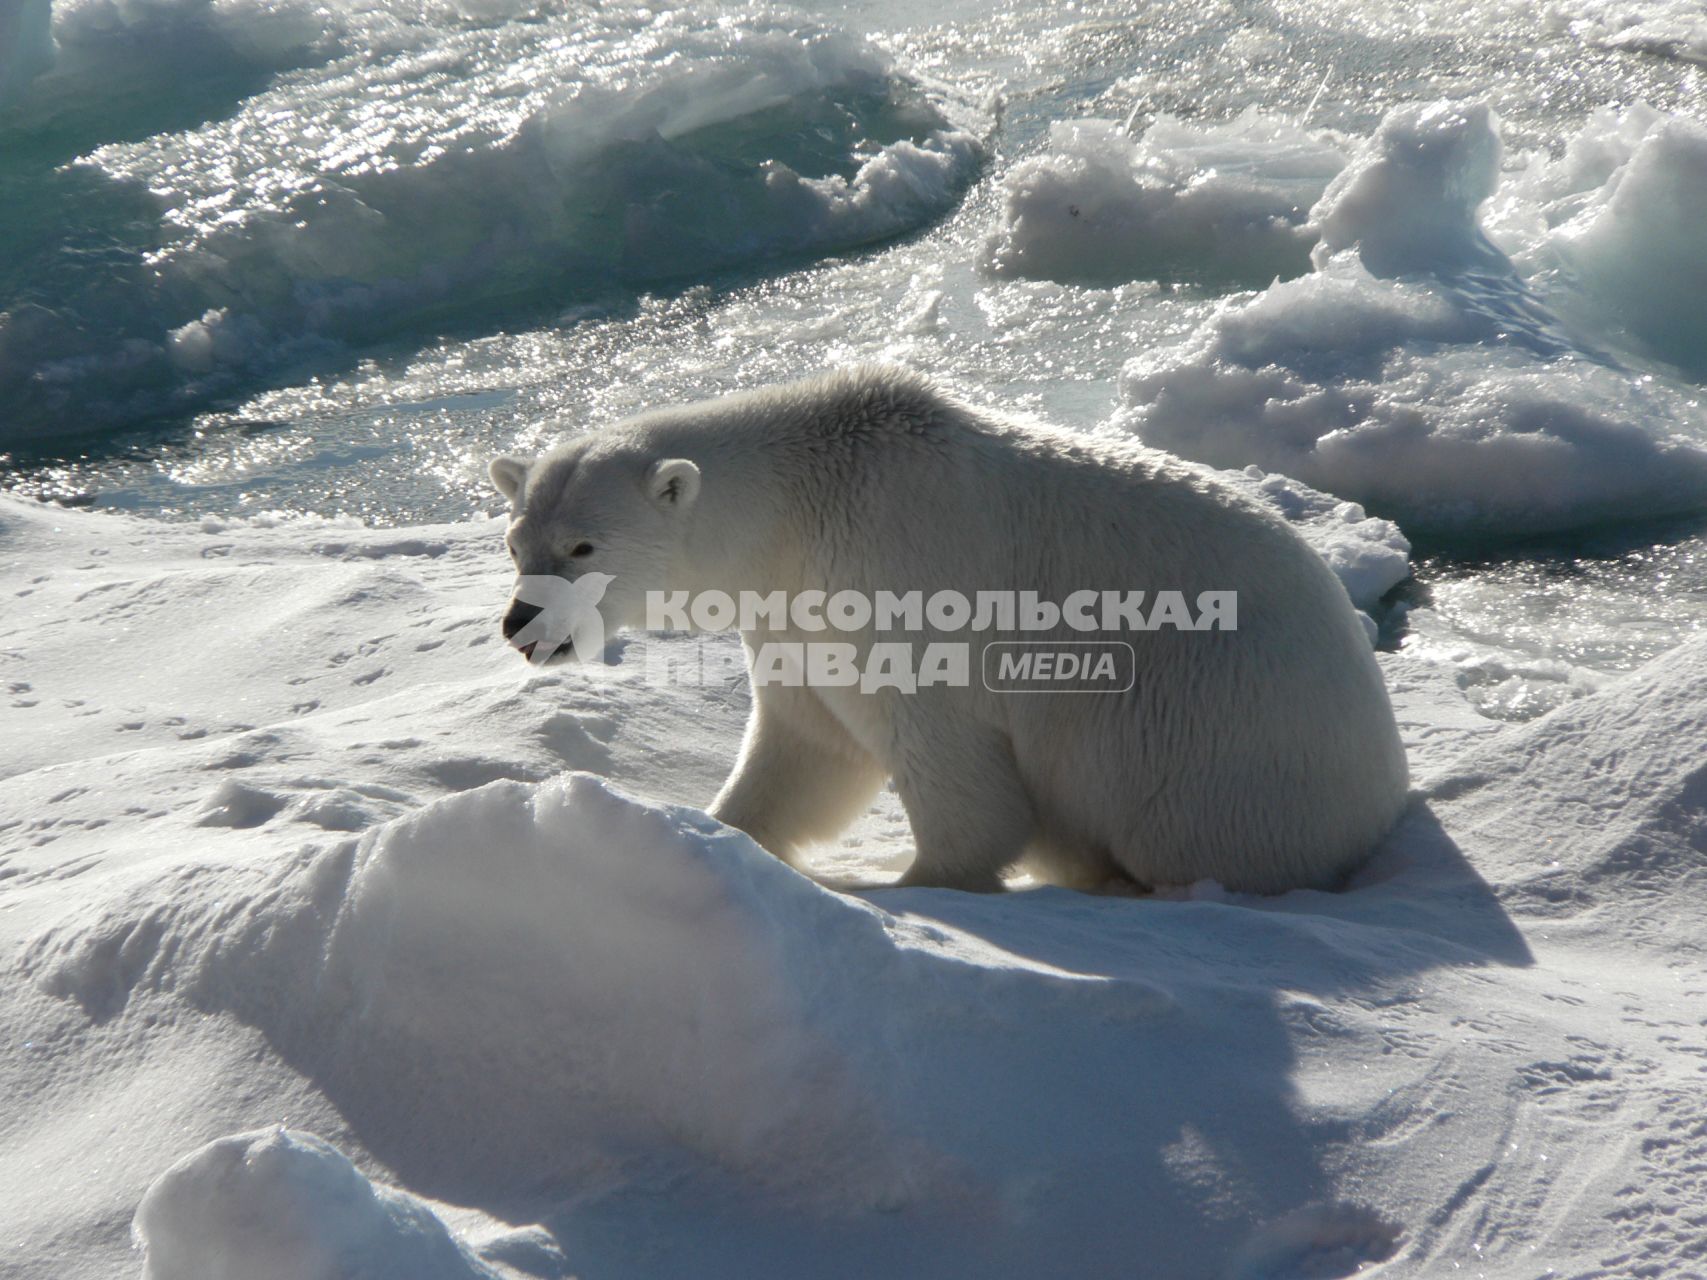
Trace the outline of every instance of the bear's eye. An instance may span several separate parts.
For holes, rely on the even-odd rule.
[[[583,558],[593,553],[594,549],[593,545],[587,542],[579,542],[570,550],[569,555],[573,558]]]

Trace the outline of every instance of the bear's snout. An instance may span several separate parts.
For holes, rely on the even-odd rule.
[[[501,622],[501,628],[504,638],[513,643],[515,636],[542,612],[542,607],[517,600],[511,603]],[[525,654],[534,646],[531,644],[515,646]]]

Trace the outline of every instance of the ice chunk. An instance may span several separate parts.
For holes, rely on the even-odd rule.
[[[1697,0],[1575,0],[1571,3],[1549,5],[1545,13],[1551,26],[1568,31],[1590,44],[1695,63],[1707,63],[1707,13]]]
[[[1388,277],[1417,271],[1437,274],[1484,264],[1506,271],[1505,259],[1485,240],[1476,213],[1497,185],[1501,152],[1496,116],[1486,104],[1438,103],[1398,107],[1384,118],[1374,138],[1330,184],[1312,215],[1321,237],[1312,255],[1320,266],[1338,252],[1355,248],[1372,274]]]
[[[1614,519],[1655,517],[1707,508],[1707,453],[1682,434],[1697,429],[1697,410],[1681,394],[1649,378],[1569,354],[1544,364],[1518,346],[1502,344],[1491,322],[1462,313],[1422,286],[1378,281],[1357,263],[1340,258],[1320,272],[1224,307],[1184,346],[1130,361],[1122,375],[1123,421],[1153,445],[1227,469],[1252,463],[1359,502],[1396,519],[1406,531],[1500,539],[1587,526]]]
[[[336,30],[319,31],[297,74],[277,77],[194,127],[96,147],[75,164],[77,235],[114,246],[97,267],[78,254],[26,256],[20,296],[52,298],[54,305],[0,309],[0,443],[101,427],[194,406],[294,362],[338,358],[346,344],[439,327],[450,314],[485,318],[520,301],[553,303],[786,258],[818,256],[899,235],[948,212],[977,172],[991,118],[950,89],[903,69],[870,42],[801,17],[692,4],[661,15],[646,5],[546,13],[511,22],[468,21],[401,1],[336,10]],[[232,43],[244,31],[280,56],[300,35],[291,0],[276,0],[247,23],[251,1],[71,0],[59,16],[62,94],[127,55],[146,70],[165,59],[193,79],[194,59],[243,64]]]
[[[992,274],[1105,284],[1127,280],[1193,278],[1260,282],[1305,271],[1315,235],[1307,213],[1346,158],[1335,138],[1261,115],[1253,108],[1228,123],[1201,125],[1162,115],[1137,139],[1115,121],[1092,119],[1052,124],[1047,152],[1016,164],[1004,180],[1001,221],[984,250],[984,267]]]
[[[1707,189],[1707,128],[1690,119],[1632,114],[1625,119],[1647,125],[1626,162],[1619,165],[1576,217],[1557,229],[1551,240],[1584,288],[1657,355],[1700,377],[1707,376]]]
[[[1410,543],[1394,522],[1368,515],[1359,504],[1339,500],[1281,474],[1266,474],[1252,465],[1238,472],[1222,472],[1221,479],[1267,504],[1292,523],[1341,580],[1354,606],[1367,614],[1375,609],[1383,596],[1410,575]]]
[[[1495,118],[1485,107],[1440,105],[1397,109],[1312,213],[1322,232],[1315,273],[1224,304],[1183,345],[1134,358],[1122,373],[1123,423],[1154,445],[1224,468],[1257,464],[1395,517],[1408,532],[1499,539],[1570,529],[1622,518],[1650,518],[1707,509],[1707,459],[1700,406],[1677,386],[1627,368],[1573,335],[1480,228],[1476,213],[1494,186],[1499,151]],[[1574,163],[1592,170],[1593,160],[1579,153]]]

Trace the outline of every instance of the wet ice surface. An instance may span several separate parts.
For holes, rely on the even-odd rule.
[[[392,335],[430,333],[447,322],[492,327],[510,309],[778,259],[799,260],[899,235],[944,214],[975,174],[990,121],[972,104],[903,72],[870,42],[799,14],[612,6],[463,14],[401,4],[330,10],[331,29],[303,56],[311,65],[281,72],[201,124],[101,146],[51,171],[59,121],[50,92],[99,94],[99,85],[78,85],[74,35],[88,10],[62,11],[70,63],[28,87],[45,101],[18,106],[14,132],[46,152],[17,165],[7,222],[53,207],[60,220],[12,264],[0,380],[12,403],[0,439],[34,442],[189,410],[301,366],[338,365],[349,351]],[[139,62],[153,41],[170,47],[183,25],[243,26],[244,12],[143,7],[114,16]],[[67,237],[101,244],[90,262],[62,252]]]

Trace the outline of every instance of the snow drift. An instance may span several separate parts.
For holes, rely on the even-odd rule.
[[[890,1090],[865,1056],[873,1038],[886,1061],[898,1036],[915,1036],[952,1006],[976,1020],[1008,1017],[973,990],[979,975],[917,951],[930,936],[860,902],[828,893],[697,811],[643,806],[585,774],[539,788],[499,783],[447,800],[274,875],[183,876],[164,898],[152,889],[90,930],[56,931],[41,939],[23,962],[44,991],[110,1019],[142,992],[168,990],[202,1008],[235,1011],[323,1086],[369,1147],[415,1186],[465,1200],[578,1181],[631,1163],[634,1148],[681,1147],[790,1198],[879,1207],[909,1201],[947,1174],[948,1162],[905,1136],[874,1102]],[[996,982],[999,989],[1037,987],[1036,1004],[1065,985],[1068,1008],[1160,1014],[1171,1001],[1141,981],[1111,987],[1071,976],[1024,972]]]

